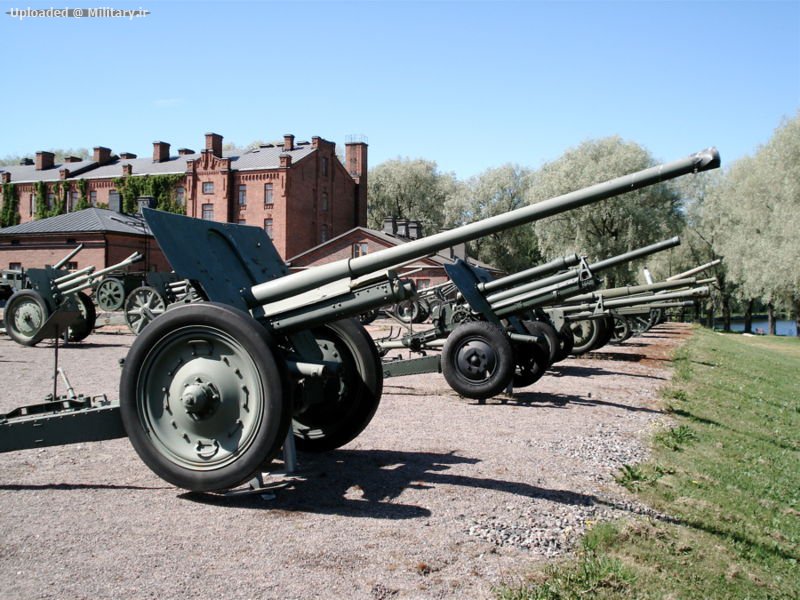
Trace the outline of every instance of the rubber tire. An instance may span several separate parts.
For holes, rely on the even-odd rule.
[[[275,361],[273,351],[274,346],[266,330],[248,314],[223,304],[203,303],[180,306],[156,319],[135,339],[126,358],[120,381],[120,412],[124,428],[136,452],[150,469],[167,482],[188,490],[202,492],[230,489],[252,478],[277,454],[287,433],[291,417],[291,402],[281,378],[281,371]],[[194,325],[220,331],[231,337],[246,351],[256,368],[257,378],[262,389],[263,413],[251,442],[234,461],[217,468],[208,470],[191,469],[176,463],[160,452],[151,440],[139,413],[138,398],[140,371],[158,344],[169,340],[169,336]]]
[[[598,319],[585,319],[583,320],[575,321],[570,324],[572,324],[585,322],[590,324],[592,330],[586,340],[580,343],[576,340],[571,352],[572,355],[579,356],[591,350],[597,342],[604,330]]]
[[[631,337],[632,331],[630,323],[626,317],[622,316],[614,316],[613,319],[614,323],[613,332],[610,341],[611,344],[619,345]]]
[[[527,387],[537,382],[546,372],[552,363],[550,353],[550,343],[546,350],[541,344],[519,344],[514,347],[516,360],[515,371],[513,377],[513,388],[519,388]],[[543,335],[541,325],[548,325],[555,336],[555,330],[548,324],[537,321],[523,321],[523,325],[530,335]]]
[[[75,297],[77,302],[82,305],[81,316],[77,321],[70,325],[68,332],[68,340],[71,342],[79,342],[86,338],[94,329],[96,322],[96,311],[94,303],[89,296],[82,292],[78,292]]]
[[[612,317],[609,316],[604,319],[600,319],[599,322],[601,333],[591,350],[597,350],[608,344],[612,338],[614,329]]]
[[[510,341],[499,327],[489,322],[476,321],[460,325],[448,336],[443,348],[441,358],[442,373],[452,389],[462,396],[479,400],[484,400],[500,393],[506,389],[513,378],[515,367],[514,353]],[[457,365],[459,351],[463,344],[472,340],[481,340],[493,349],[496,357],[494,368],[487,378],[479,381],[470,379],[460,372]]]
[[[572,352],[574,345],[574,336],[568,324],[565,323],[558,332],[558,334],[560,345],[555,358],[554,363],[560,362],[569,356]]]
[[[356,438],[368,425],[378,409],[383,389],[383,370],[381,360],[374,342],[362,325],[353,319],[344,319],[315,328],[312,332],[318,340],[328,340],[333,342],[344,364],[342,376],[344,380],[335,377],[325,384],[325,395],[331,397],[329,401],[312,405],[300,414],[294,416],[292,425],[297,449],[309,452],[323,452],[339,448]],[[341,396],[342,386],[348,392]]]
[[[6,331],[10,338],[20,345],[29,346],[35,346],[37,342],[33,341],[35,336],[28,337],[18,332],[12,324],[14,322],[13,313],[17,304],[25,300],[33,300],[38,306],[42,314],[42,326],[46,322],[50,314],[46,304],[42,296],[37,292],[33,290],[22,290],[13,294],[7,302],[4,311],[4,319]],[[41,330],[37,330],[37,333]]]
[[[413,321],[414,324],[419,324],[425,322],[430,316],[430,306],[426,301],[422,300],[417,300],[416,303],[418,308],[417,313]]]
[[[393,311],[395,315],[401,322],[409,324],[416,323],[420,313],[420,307],[416,300],[411,299],[395,304],[393,308]],[[407,312],[403,311],[407,308]]]
[[[527,320],[522,323],[530,335],[544,336],[546,343],[541,347],[548,353],[548,367],[554,362],[560,347],[560,342],[558,334],[553,326],[548,323],[541,321],[531,321]]]

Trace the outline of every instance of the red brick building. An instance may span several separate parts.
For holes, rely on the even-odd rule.
[[[36,159],[12,166],[0,166],[0,183],[15,183],[21,224],[34,221],[36,213],[36,184],[43,181],[47,187],[47,203],[54,202],[58,185],[67,187],[67,210],[71,211],[79,199],[79,181],[84,179],[87,199],[92,206],[103,205],[119,210],[121,203],[115,180],[119,178],[166,174],[182,175],[182,180],[174,189],[174,199],[184,206],[188,216],[265,227],[283,257],[298,254],[358,226],[366,225],[367,181],[367,144],[362,141],[348,141],[345,145],[344,165],[336,154],[336,144],[318,137],[312,137],[310,142],[295,140],[295,135],[285,135],[282,143],[262,145],[256,148],[223,150],[223,137],[209,132],[205,137],[204,150],[197,152],[182,147],[175,155],[170,154],[170,144],[159,141],[153,143],[153,157],[141,158],[129,153],[113,154],[109,148],[96,147],[90,160],[68,158],[56,165],[52,152],[36,152]],[[4,253],[6,242],[0,239],[0,252]],[[41,266],[37,259],[26,266]],[[8,261],[0,257],[0,265]]]
[[[400,245],[421,236],[419,222],[399,221],[387,219],[384,226],[385,231],[379,231],[361,227],[357,227],[289,259],[291,270],[296,271],[342,259],[353,258]],[[399,276],[408,273],[408,278],[413,279],[420,290],[449,280],[444,268],[455,257],[466,258],[464,245],[458,248],[452,248],[435,255],[421,258],[398,269]],[[503,274],[499,270],[479,261],[469,258],[469,262],[485,269],[495,276]]]

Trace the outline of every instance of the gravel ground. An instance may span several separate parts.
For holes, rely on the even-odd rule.
[[[588,523],[641,510],[612,479],[619,465],[640,461],[647,455],[640,441],[661,417],[656,398],[670,376],[668,356],[690,333],[686,326],[669,324],[619,347],[609,346],[585,359],[567,359],[534,386],[482,404],[456,397],[439,374],[387,379],[383,401],[370,427],[350,445],[325,455],[300,455],[300,473],[270,500],[257,495],[226,497],[185,493],[164,483],[142,464],[126,439],[0,454],[0,588],[3,600],[42,598],[329,598],[370,599],[491,597],[493,586],[520,580],[533,563],[567,552]],[[60,361],[78,392],[117,398],[118,366],[133,338],[128,334],[95,333],[83,344],[60,350]],[[3,336],[0,340],[0,380],[7,391],[0,401],[0,412],[42,399],[52,388],[53,346],[22,348]]]

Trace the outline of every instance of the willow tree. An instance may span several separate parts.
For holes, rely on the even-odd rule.
[[[606,258],[670,237],[679,232],[682,226],[679,195],[671,185],[657,184],[539,221],[535,227],[540,250],[546,259],[573,253],[587,255],[591,261]],[[649,152],[641,146],[615,136],[586,142],[564,153],[562,157],[544,165],[532,177],[528,200],[533,203],[653,166],[657,163]],[[636,279],[641,262],[621,266],[605,272],[609,285],[624,284]]]

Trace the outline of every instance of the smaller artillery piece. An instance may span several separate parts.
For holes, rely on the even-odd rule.
[[[378,407],[383,389],[383,369],[375,344],[362,325],[350,317],[415,296],[414,283],[398,278],[394,269],[420,257],[488,235],[683,175],[716,168],[720,163],[716,149],[710,149],[691,156],[388,249],[291,274],[262,228],[214,222],[145,209],[144,217],[175,272],[192,283],[208,302],[184,304],[155,318],[134,341],[125,360],[120,382],[119,405],[66,410],[74,423],[83,420],[92,440],[119,437],[119,428],[99,425],[101,412],[104,418],[116,411],[138,456],[158,475],[176,486],[196,491],[226,490],[250,479],[275,457],[289,434],[301,450],[318,452],[337,448],[356,438],[370,422]],[[474,384],[495,377],[493,368],[473,370],[473,347],[491,347],[498,358],[494,368],[514,372],[514,354],[505,351],[509,344],[536,344],[532,335],[518,341],[490,322],[466,324],[473,329],[458,338],[459,375]],[[66,413],[54,412],[23,422],[0,417],[0,431],[20,428],[12,444],[0,445],[6,451],[63,442],[41,439],[43,421],[55,422]]]
[[[141,255],[134,253],[118,264],[96,271],[94,265],[72,272],[62,267],[84,247],[80,245],[52,267],[26,269],[24,273],[22,287],[9,298],[6,304],[4,317],[7,334],[17,343],[28,346],[33,346],[43,339],[58,337],[65,332],[69,341],[77,342],[87,337],[94,327],[96,317],[95,308],[91,298],[81,291],[91,288],[106,273],[141,260]]]
[[[598,286],[597,273],[635,259],[678,245],[681,241],[676,237],[589,265],[585,259],[572,255],[498,279],[492,279],[487,272],[458,259],[444,268],[459,293],[451,301],[442,303],[432,316],[433,328],[399,337],[393,336],[376,341],[382,355],[391,349],[404,348],[423,355],[415,358],[384,361],[384,377],[441,371],[450,386],[461,395],[482,401],[503,391],[511,384],[515,387],[524,387],[535,383],[553,363],[570,352],[572,341],[568,331],[536,316],[533,312],[547,305],[557,303]],[[474,331],[500,330],[513,342],[504,348],[497,340],[492,345],[471,340]],[[503,370],[497,367],[498,362],[515,368]],[[442,352],[428,356],[426,352],[438,350]],[[514,358],[508,359],[497,352],[507,353]]]

